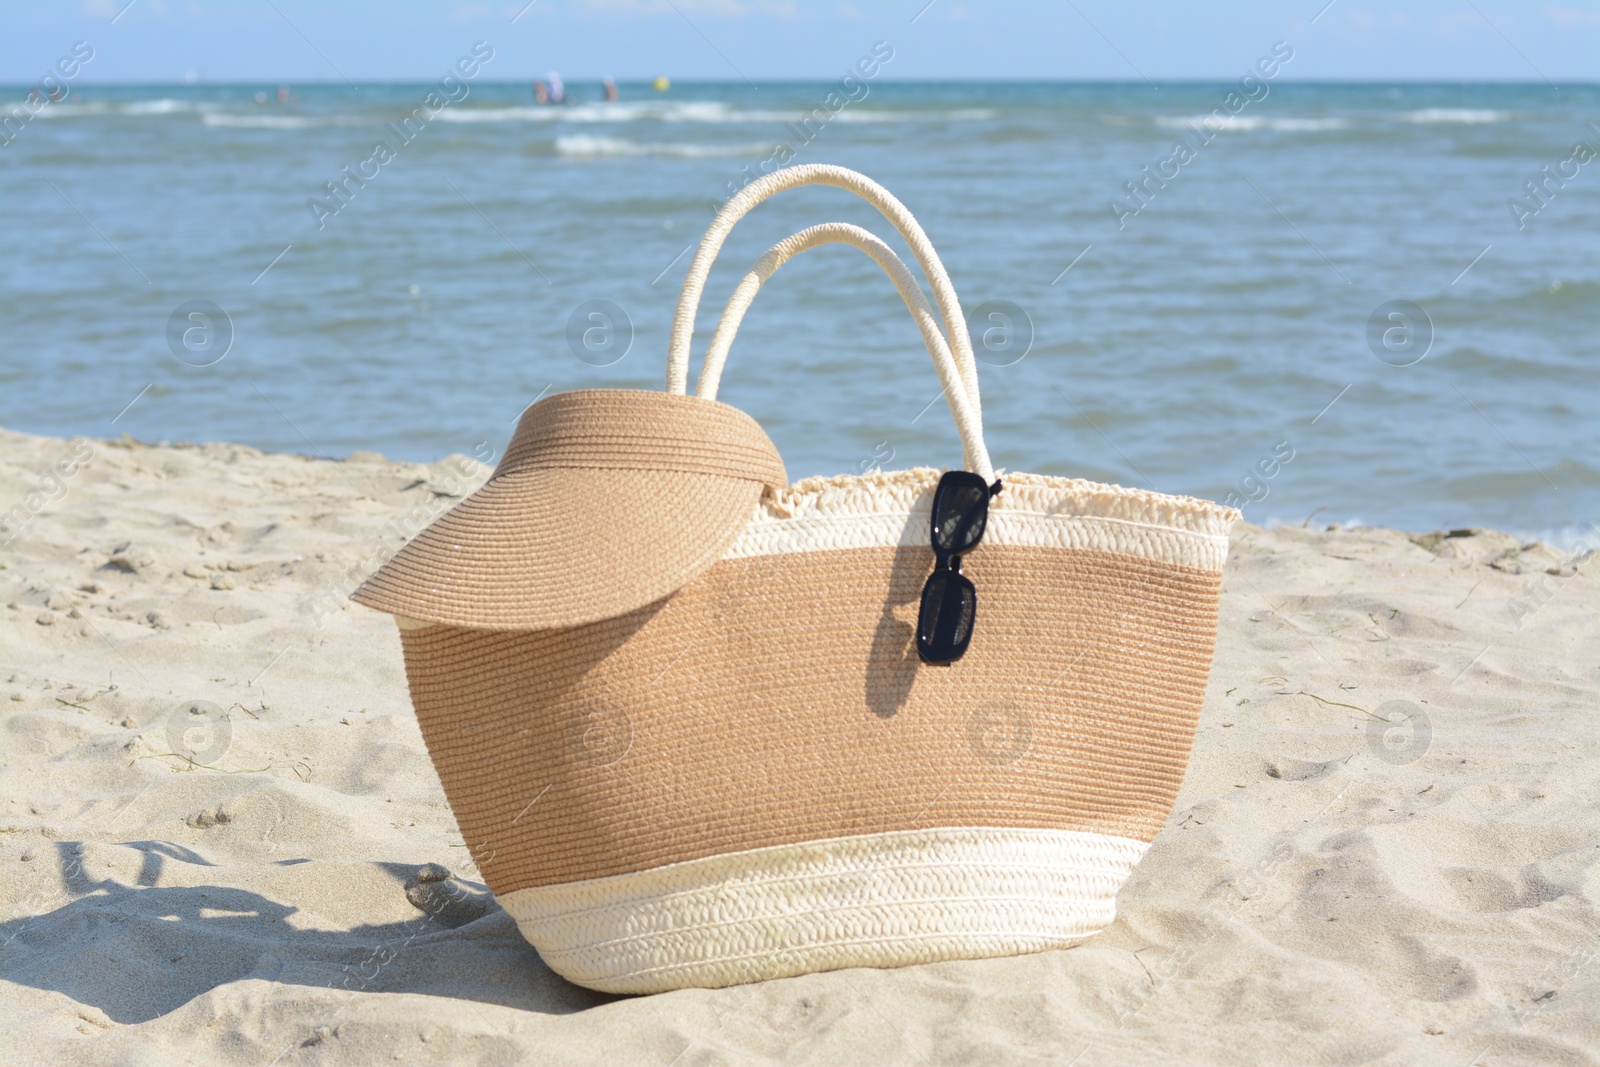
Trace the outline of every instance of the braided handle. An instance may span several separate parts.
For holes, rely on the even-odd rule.
[[[696,395],[715,400],[727,354],[743,318],[761,286],[787,261],[801,252],[823,244],[842,243],[856,246],[873,258],[894,283],[917,324],[938,373],[962,441],[966,466],[991,483],[995,478],[975,408],[934,312],[907,266],[888,245],[871,232],[851,223],[827,223],[802,230],[770,248],[741,280],[728,301],[703,362]]]
[[[740,218],[761,201],[780,192],[802,185],[823,184],[851,191],[877,208],[902,234],[929,280],[972,412],[975,427],[981,432],[981,412],[976,363],[963,313],[951,281],[926,234],[908,210],[882,186],[856,171],[830,164],[809,164],[787,167],[752,181],[724,205],[708,228],[687,271],[675,313],[668,351],[667,392],[686,394],[691,345],[698,306],[713,263],[729,232]]]

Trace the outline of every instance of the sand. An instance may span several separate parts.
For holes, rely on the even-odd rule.
[[[1116,924],[1078,948],[1018,958],[820,974],[725,990],[616,999],[571,986],[549,972],[483,890],[433,774],[407,700],[398,641],[390,620],[341,600],[405,536],[488,473],[460,456],[426,467],[361,454],[337,463],[225,445],[171,447],[0,434],[0,652],[0,946],[1,1057],[10,1062],[94,1064],[636,1063],[672,1067],[718,1063],[1394,1063],[1600,1063],[1600,729],[1600,594],[1592,561],[1486,530],[1420,535],[1381,529],[1238,528],[1226,576],[1220,640],[1189,772],[1172,817],[1121,896]],[[215,771],[169,754],[189,746]]]

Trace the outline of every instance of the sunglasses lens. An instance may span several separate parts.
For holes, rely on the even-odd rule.
[[[942,570],[933,573],[925,584],[920,607],[917,637],[919,654],[923,660],[932,663],[948,663],[960,658],[965,652],[972,635],[976,604],[976,591],[971,581],[958,572]]]
[[[943,553],[960,555],[971,549],[981,540],[986,526],[990,489],[979,476],[966,471],[952,471],[943,475],[935,495],[932,534],[934,548]]]

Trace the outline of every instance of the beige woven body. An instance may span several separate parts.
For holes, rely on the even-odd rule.
[[[751,510],[731,527],[714,561],[684,567],[674,591],[634,605],[620,592],[610,614],[574,625],[535,627],[488,618],[442,579],[465,553],[436,538],[357,596],[399,616],[412,699],[431,755],[469,849],[492,890],[550,966],[576,983],[620,993],[721,985],[822,969],[1011,954],[1069,945],[1111,922],[1116,892],[1167,817],[1183,775],[1212,656],[1221,570],[1234,511],[1206,502],[1062,478],[1006,473],[983,542],[965,561],[981,602],[971,649],[948,667],[922,664],[913,645],[918,597],[932,563],[927,539],[937,470],[808,480],[778,491],[756,445],[748,469],[714,470],[720,508],[740,499],[729,477],[753,484]],[[970,467],[990,478],[967,353],[929,343],[953,397]]]

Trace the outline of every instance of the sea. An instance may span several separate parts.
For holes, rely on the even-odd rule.
[[[890,189],[920,219],[958,290],[978,352],[987,443],[998,467],[1142,486],[1235,503],[1257,524],[1378,524],[1416,531],[1487,525],[1578,548],[1600,540],[1600,85],[1543,84],[1069,83],[743,82],[621,86],[610,103],[598,83],[571,82],[566,105],[537,105],[531,84],[489,81],[381,84],[75,86],[58,102],[12,87],[0,151],[0,425],[32,433],[178,442],[227,441],[333,459],[361,450],[421,462],[460,452],[493,461],[526,405],[557,390],[662,387],[673,307],[695,244],[721,203],[751,179],[786,163],[836,163],[862,171]],[[893,286],[859,250],[834,245],[800,255],[764,286],[734,344],[719,397],[758,418],[781,450],[791,477],[961,463],[960,447],[934,369]],[[905,247],[873,209],[836,188],[792,191],[755,209],[728,239],[697,320],[697,360],[737,279],[771,243],[815,222],[857,221]]]

